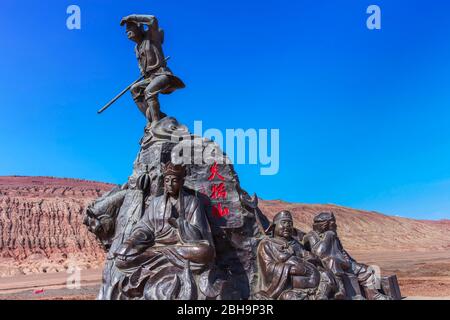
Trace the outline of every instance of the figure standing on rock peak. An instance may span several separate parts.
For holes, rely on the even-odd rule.
[[[139,109],[146,117],[151,125],[165,117],[166,115],[160,111],[159,94],[169,94],[177,90],[185,87],[183,81],[173,74],[171,70],[167,67],[167,60],[164,56],[162,45],[164,41],[164,31],[160,29],[157,18],[151,15],[138,15],[135,14],[124,17],[121,21],[121,26],[126,25],[126,30],[128,38],[136,43],[135,51],[139,66],[143,79],[135,84],[131,88],[131,94]]]

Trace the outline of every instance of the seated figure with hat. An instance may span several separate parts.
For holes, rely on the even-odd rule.
[[[131,235],[115,253],[116,266],[123,272],[129,275],[122,283],[121,290],[129,296],[149,300],[194,300],[199,298],[199,277],[210,269],[215,257],[215,252],[209,224],[204,207],[197,196],[183,187],[186,172],[183,166],[169,163],[163,167],[164,185],[164,194],[150,200],[141,220],[132,231]]]
[[[324,267],[333,273],[338,285],[338,289],[335,295],[335,299],[343,299],[348,298],[346,292],[344,284],[344,276],[349,275],[356,276],[358,283],[364,290],[367,298],[371,300],[390,300],[391,298],[381,293],[377,288],[376,282],[377,282],[375,271],[367,265],[356,262],[343,247],[337,233],[337,228],[335,216],[332,212],[323,212],[314,217],[313,230],[303,237],[303,241],[306,247],[321,260]],[[358,295],[352,299],[364,299],[362,295]]]
[[[282,211],[275,216],[272,223],[266,233],[268,235],[259,244],[257,252],[257,259],[259,275],[259,279],[256,292],[254,299],[261,300],[312,300],[327,299],[335,291],[335,283],[332,275],[326,272],[320,268],[320,263],[314,255],[304,249],[303,245],[296,239],[296,228],[294,230],[292,214],[288,211]]]

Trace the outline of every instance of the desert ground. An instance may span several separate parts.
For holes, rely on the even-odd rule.
[[[45,300],[68,300],[95,299],[101,280],[101,269],[103,264],[104,252],[96,240],[81,223],[83,211],[88,204],[113,186],[108,184],[79,180],[42,177],[0,177],[0,300],[10,299]],[[332,210],[337,217],[339,234],[345,247],[356,260],[372,265],[379,266],[383,274],[397,274],[402,294],[406,299],[450,299],[450,221],[425,221],[387,216],[380,213],[347,208],[330,204],[322,205],[294,204],[276,200],[260,202],[260,209],[270,219],[278,211],[286,209],[293,213],[296,227],[304,231],[309,231],[313,215],[324,210]],[[72,288],[67,285],[72,263],[81,269],[79,288]]]
[[[386,252],[358,253],[354,252],[353,257],[368,264],[380,266],[383,274],[397,274],[402,294],[406,299],[441,299],[450,300],[450,251],[437,251],[435,252],[410,252],[394,253]],[[48,300],[90,300],[95,299],[101,280],[101,269],[90,269],[81,271],[81,283],[80,288],[67,288],[68,273],[64,272],[45,274],[21,275],[0,279],[0,300],[7,299]]]

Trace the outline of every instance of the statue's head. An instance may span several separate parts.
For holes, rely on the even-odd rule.
[[[291,212],[287,211],[281,211],[274,217],[272,225],[273,231],[273,236],[277,238],[283,238],[287,240],[291,239],[294,233],[293,219],[292,216]]]
[[[314,218],[313,229],[315,231],[321,233],[328,231],[337,231],[337,226],[335,217],[333,213],[331,212],[321,212]]]
[[[185,167],[182,165],[175,165],[170,162],[163,166],[164,187],[165,193],[171,196],[177,196],[180,192],[183,186],[186,173]]]
[[[126,31],[128,39],[129,39],[136,42],[137,41],[143,37],[144,31],[144,27],[135,23],[131,22],[127,22],[126,25]]]

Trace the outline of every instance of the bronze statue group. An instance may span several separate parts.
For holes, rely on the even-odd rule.
[[[112,190],[87,208],[84,222],[102,243],[107,251],[102,286],[97,299],[191,300],[236,298],[262,300],[388,299],[395,298],[395,283],[385,284],[371,267],[357,262],[345,251],[338,236],[335,216],[330,212],[318,213],[313,222],[313,230],[306,234],[295,228],[292,214],[287,211],[280,212],[261,231],[262,225],[255,207],[242,218],[243,224],[250,227],[229,229],[222,228],[212,221],[207,196],[186,186],[188,164],[175,164],[167,158],[169,139],[157,138],[158,125],[165,124],[166,115],[160,111],[158,94],[168,94],[184,86],[183,82],[170,71],[162,50],[164,33],[154,16],[142,15],[131,15],[122,19],[121,25],[126,24],[127,37],[136,43],[135,50],[142,78],[130,86],[133,99],[148,121],[144,139],[145,143],[135,163],[135,174],[127,183]],[[236,201],[243,207],[248,204],[244,199],[246,194],[235,181],[239,197]],[[204,183],[200,175],[190,175],[190,185],[203,187]],[[238,279],[232,276],[238,264],[244,276]],[[234,250],[223,245],[226,241],[236,243]],[[157,181],[162,181],[161,192],[157,193]],[[245,250],[244,259],[238,255]],[[152,145],[150,154],[147,145]],[[166,123],[175,123],[173,119]]]

